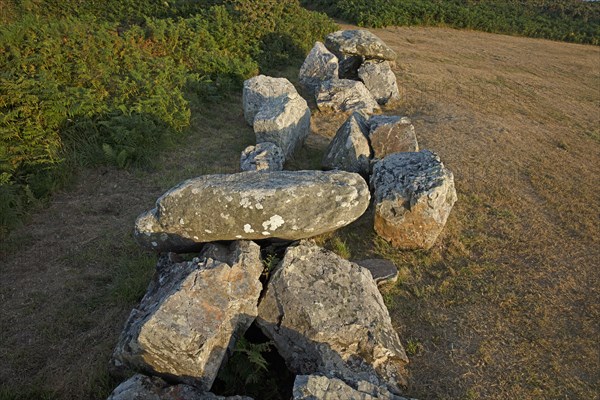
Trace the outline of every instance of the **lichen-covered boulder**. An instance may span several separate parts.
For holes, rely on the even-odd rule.
[[[370,198],[368,186],[360,175],[342,171],[277,171],[273,172],[245,172],[228,175],[207,175],[188,180],[170,190],[158,199],[155,208],[139,216],[135,225],[135,237],[142,246],[159,251],[171,251],[186,252],[186,245],[195,246],[199,243],[224,240],[278,238],[292,240],[311,237],[340,228],[359,218],[367,208]]]
[[[427,150],[418,152],[398,153],[392,154],[375,163],[370,182],[373,192],[375,211],[374,231],[400,249],[427,249],[431,248],[444,227],[451,210],[457,198],[452,172],[445,168],[437,155]]]
[[[253,126],[257,143],[270,142],[274,143],[282,149],[286,158],[291,157],[296,150],[301,147],[310,132],[310,121],[311,113],[307,103],[298,93],[278,97],[265,102],[258,112],[255,116]]]
[[[380,110],[378,103],[362,82],[346,79],[334,79],[322,83],[316,95],[316,103],[319,110],[325,112],[345,112],[350,113],[355,112],[360,112],[366,115]]]
[[[409,361],[393,327],[385,304],[369,271],[307,241],[303,241],[297,246],[288,248],[283,259],[274,271],[259,307],[259,315],[256,322],[266,336],[272,339],[291,371],[297,374],[321,374],[355,384],[359,381],[368,381],[397,393],[406,382],[405,364]]]
[[[270,142],[261,142],[254,146],[248,146],[242,153],[240,159],[240,169],[243,171],[263,171],[267,172],[272,171],[282,171],[285,159],[284,154],[281,148],[275,144]]]
[[[337,169],[346,171],[359,173],[366,177],[369,171],[371,152],[368,137],[369,126],[365,118],[360,113],[353,113],[338,130],[335,136],[330,143],[325,153],[322,163],[323,169]]]
[[[317,41],[307,56],[299,71],[299,83],[310,93],[314,93],[323,81],[338,78],[338,60],[336,56],[328,50],[322,43]]]
[[[158,377],[150,377],[140,374],[136,374],[115,388],[107,400],[252,400],[252,398],[243,396],[231,396],[227,397],[219,396],[209,392],[203,392],[196,388],[185,384],[170,385],[162,379]]]
[[[334,54],[339,58],[341,55],[352,56],[359,56],[368,59],[373,59],[394,61],[397,57],[396,53],[379,38],[368,30],[342,30],[331,33],[327,36],[325,42],[325,46]]]
[[[255,116],[267,101],[272,100],[279,97],[297,94],[296,90],[292,83],[288,80],[284,78],[276,78],[263,75],[259,75],[245,81],[243,87],[243,106],[245,121],[251,126],[253,125]]]
[[[417,152],[419,149],[414,127],[409,119],[405,117],[380,115],[369,118],[369,138],[374,158],[381,159],[390,154],[401,152]]]
[[[362,381],[358,383],[357,387],[352,387],[342,380],[318,375],[298,375],[294,381],[293,392],[293,400],[409,400],[403,397],[393,394],[384,388],[376,386],[368,382]]]
[[[358,70],[358,77],[375,98],[380,105],[384,105],[390,102],[397,101],[400,97],[396,77],[390,66],[389,61],[373,60],[366,60],[360,67]]]
[[[259,280],[263,270],[259,246],[253,242],[239,241],[232,243],[228,262],[207,258],[203,260],[195,259],[188,262],[174,263],[167,257],[162,257],[157,267],[157,272],[139,306],[132,310],[117,344],[111,363],[114,372],[118,373],[127,368],[151,374],[164,376],[182,383],[190,384],[204,391],[209,391],[228,350],[232,350],[237,338],[241,337],[257,315],[257,305],[262,286]]]

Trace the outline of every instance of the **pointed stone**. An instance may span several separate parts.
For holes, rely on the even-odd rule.
[[[367,136],[369,127],[365,118],[360,113],[353,113],[338,130],[335,136],[330,143],[325,153],[322,164],[324,169],[337,169],[346,171],[359,173],[364,176],[368,175],[371,152]]]
[[[326,48],[323,43],[317,41],[307,56],[299,72],[299,82],[306,88],[308,92],[312,94],[317,91],[321,83],[324,81],[338,78],[338,58]]]

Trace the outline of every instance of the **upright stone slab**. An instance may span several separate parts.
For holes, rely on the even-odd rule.
[[[325,153],[322,163],[324,169],[336,169],[359,173],[365,176],[368,174],[371,154],[368,138],[367,139],[369,127],[365,118],[360,113],[353,113],[338,130],[335,136],[329,145]]]
[[[428,249],[432,247],[444,227],[451,210],[457,198],[452,172],[445,168],[437,155],[427,150],[419,152],[395,153],[375,163],[371,177],[371,186],[373,190],[375,213],[374,231],[400,249]]]
[[[255,115],[253,126],[257,143],[270,142],[274,143],[282,149],[286,159],[291,157],[297,149],[301,147],[310,132],[310,121],[311,113],[307,103],[298,93],[288,95],[275,98],[268,101],[261,107],[259,112]]]
[[[325,46],[334,54],[339,57],[343,55],[348,56],[359,56],[365,59],[373,59],[394,61],[397,57],[396,53],[379,38],[368,30],[342,30],[331,33],[327,36],[325,42]]]
[[[419,150],[414,127],[409,119],[405,117],[379,115],[381,116],[374,116],[369,119],[369,138],[374,158],[381,159],[390,154],[401,152],[415,152]]]
[[[165,377],[194,386],[205,392],[210,389],[227,352],[252,323],[257,313],[257,302],[262,289],[259,279],[263,270],[259,246],[252,242],[233,242],[230,249],[230,258],[227,263],[209,258],[202,261],[196,259],[189,262],[175,263],[169,262],[167,257],[163,257],[153,280],[139,306],[131,312],[113,355],[112,364],[116,371],[127,368]]]
[[[316,95],[316,102],[319,110],[325,112],[344,112],[349,113],[356,112],[360,112],[365,115],[372,114],[380,109],[378,103],[362,82],[346,79],[336,79],[323,82]]]
[[[407,398],[395,395],[385,389],[364,381],[360,382],[356,388],[339,379],[316,375],[298,375],[294,381],[293,392],[293,400],[409,400]]]
[[[294,240],[311,237],[340,228],[359,218],[367,208],[370,198],[368,186],[363,178],[358,174],[340,171],[279,171],[275,172],[245,172],[228,175],[207,175],[188,180],[173,188],[158,199],[155,208],[139,216],[135,226],[135,236],[140,245],[158,251],[171,251],[186,252],[186,245],[198,247],[199,243],[223,240],[276,238]]]
[[[391,102],[399,100],[400,96],[397,84],[396,76],[392,70],[388,61],[374,60],[367,60],[362,64],[358,70],[358,77],[365,85],[381,106]]]
[[[299,82],[308,92],[312,94],[316,92],[316,91],[323,81],[338,78],[338,60],[336,56],[328,50],[322,43],[317,41],[307,56],[299,72]]]
[[[240,169],[243,171],[263,171],[267,172],[272,171],[279,171],[283,169],[285,158],[284,154],[281,148],[275,144],[270,142],[262,142],[254,146],[248,146],[242,153],[240,159]]]
[[[263,75],[259,75],[245,81],[243,87],[243,102],[244,116],[247,123],[251,126],[253,126],[255,116],[267,101],[282,97],[294,95],[297,91],[291,82],[284,78],[276,78]]]
[[[400,386],[406,385],[406,372],[404,368],[408,360],[397,334],[392,325],[386,306],[369,271],[309,242],[302,242],[297,246],[288,248],[283,259],[274,271],[259,307],[258,325],[264,333],[274,341],[279,352],[292,372],[299,374],[322,374],[332,378],[338,378],[356,386],[359,381],[368,381],[399,394]]]

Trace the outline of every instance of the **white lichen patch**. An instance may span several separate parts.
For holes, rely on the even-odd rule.
[[[210,234],[214,233],[210,230],[206,229],[205,230],[204,229],[205,233]]]
[[[245,224],[243,228],[245,233],[253,233],[255,232],[253,228],[252,228],[250,224]]]
[[[182,218],[179,219],[179,224],[182,225],[186,224],[185,223],[184,219]]]
[[[339,195],[338,194],[335,198],[336,203],[337,202],[342,201],[344,197]]]
[[[221,218],[225,219],[229,219],[230,217],[230,215],[228,214],[220,213]]]
[[[195,240],[199,240],[199,237],[197,236],[193,236],[194,241]]]
[[[263,208],[262,204],[261,203],[257,203],[256,202],[255,207],[258,210],[262,210]]]
[[[242,235],[237,235],[235,236],[237,239],[241,239],[242,237]]]
[[[158,243],[154,241],[151,243],[153,247],[157,247],[158,245]]]
[[[247,197],[243,197],[240,202],[240,205],[244,208],[248,208],[253,209],[253,207],[251,201]]]
[[[270,235],[271,235],[271,233],[267,231],[263,231],[262,234],[263,235],[267,236]]]
[[[192,194],[196,195],[197,194],[200,192],[198,188],[194,188],[191,190]]]
[[[282,217],[276,214],[272,216],[269,220],[263,222],[262,225],[265,230],[269,230],[273,231],[282,226],[285,222]]]
[[[226,196],[225,199],[226,201],[231,202],[233,201],[233,197],[229,196]]]

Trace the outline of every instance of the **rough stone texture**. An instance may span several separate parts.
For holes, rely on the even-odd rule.
[[[210,389],[227,352],[250,325],[257,314],[257,303],[262,287],[259,279],[263,269],[258,244],[246,241],[238,241],[231,244],[229,263],[210,259],[201,261],[197,258],[191,261],[173,264],[165,257],[161,258],[156,274],[139,306],[132,310],[113,355],[112,364],[114,372],[129,368],[152,374],[164,376],[206,391]]]
[[[316,375],[298,375],[294,381],[293,394],[293,400],[409,400],[405,398],[393,394],[384,388],[378,387],[368,382],[362,381],[358,384],[358,388],[354,388],[339,379]]]
[[[365,118],[360,113],[355,113],[350,116],[338,130],[335,136],[330,143],[325,153],[322,163],[324,169],[338,169],[367,175],[369,170],[371,151],[368,139],[368,134],[369,126]]]
[[[371,60],[367,60],[362,64],[358,70],[358,78],[364,83],[367,88],[375,98],[379,104],[384,105],[391,101],[397,101],[400,97],[396,77],[390,66],[389,61]]]
[[[267,101],[255,116],[253,126],[257,143],[270,142],[274,143],[281,148],[286,158],[290,157],[304,142],[310,131],[310,121],[311,113],[307,103],[298,93],[278,97]]]
[[[401,152],[417,152],[419,149],[414,127],[409,119],[405,117],[393,116],[382,116],[374,116],[369,119],[369,138],[374,158],[381,159],[390,154]]]
[[[324,81],[316,95],[316,100],[317,106],[320,111],[346,112],[350,113],[356,111],[365,114],[370,114],[380,110],[378,103],[362,82],[346,79],[334,79],[336,80]]]
[[[382,259],[367,259],[363,260],[357,260],[352,262],[354,262],[362,267],[368,269],[376,283],[379,285],[386,283],[395,282],[398,277],[398,270],[394,263],[388,260]]]
[[[137,374],[132,377],[118,386],[106,400],[252,400],[252,398],[243,396],[236,396],[222,397],[209,392],[203,392],[191,386],[182,384],[176,385],[170,385],[160,378],[156,377],[149,377],[141,374]]]
[[[437,155],[427,150],[421,152],[395,153],[375,163],[371,180],[371,186],[374,192],[375,218],[375,231],[382,237],[401,249],[430,249],[444,226],[457,197],[454,185],[453,175],[442,163]]]
[[[245,81],[243,88],[243,102],[244,116],[247,123],[252,126],[256,115],[267,101],[283,96],[288,96],[298,93],[291,82],[284,78],[276,78],[263,75],[259,75]]]
[[[242,171],[282,171],[285,159],[284,154],[281,148],[275,144],[270,142],[263,142],[258,144],[255,146],[248,146],[242,153],[240,159],[240,167]]]
[[[338,78],[338,58],[326,48],[323,43],[317,41],[307,56],[299,72],[299,82],[306,88],[309,93],[314,93],[322,83],[324,81]]]
[[[135,228],[136,239],[141,245],[159,251],[173,251],[172,244],[179,244],[176,251],[185,252],[185,243],[198,247],[198,243],[222,240],[277,238],[293,240],[311,237],[345,226],[361,216],[368,206],[370,197],[367,184],[359,174],[340,171],[278,171],[274,172],[245,172],[228,175],[207,175],[188,180],[170,190],[158,199],[155,208],[139,216]]]
[[[404,367],[408,360],[397,334],[394,330],[387,309],[372,277],[367,270],[309,242],[304,241],[297,246],[288,248],[283,259],[274,272],[259,307],[259,315],[256,321],[263,332],[274,341],[279,352],[292,372],[299,374],[310,374],[317,373],[341,379],[353,384],[363,380],[379,386],[385,385],[389,390],[398,393],[401,385],[406,385],[406,373]]]
[[[375,35],[369,31],[365,30],[344,30],[331,33],[326,37],[325,46],[334,54],[339,58],[341,55],[354,56],[360,56],[366,59],[373,59],[394,61],[397,55],[394,51]]]

